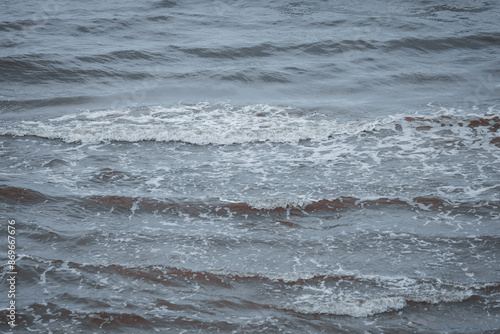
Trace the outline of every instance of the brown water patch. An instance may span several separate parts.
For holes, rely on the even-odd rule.
[[[480,119],[471,121],[468,126],[471,127],[487,126],[490,125],[489,120],[481,118]]]
[[[294,228],[300,227],[300,225],[287,221],[276,221],[276,223],[281,225],[289,227]]]
[[[4,186],[0,186],[0,200],[5,202],[9,204],[33,204],[43,202],[48,199],[41,193],[30,189]]]
[[[90,200],[103,205],[107,207],[119,209],[124,210],[129,210],[131,209],[133,205],[138,199],[134,198],[119,196],[93,196],[89,198]]]
[[[437,198],[436,198],[417,197],[413,199],[415,203],[416,202],[422,204],[431,208],[437,208],[445,206],[445,204],[444,200]]]
[[[444,115],[437,118],[411,117],[405,117],[404,119],[408,122],[417,122],[438,123],[441,127],[450,126],[454,126],[455,124],[461,127],[468,123],[467,127],[473,128],[489,126],[489,131],[496,132],[500,127],[500,117],[496,116],[491,118],[480,118],[469,120],[461,120],[451,116]],[[418,130],[429,130],[434,126],[430,125],[422,125],[415,128]]]
[[[449,203],[441,198],[419,196],[407,201],[396,198],[383,198],[364,200],[353,197],[339,197],[333,200],[323,199],[304,205],[285,204],[281,206],[268,208],[257,208],[247,203],[242,202],[236,203],[217,202],[201,203],[176,203],[145,198],[141,198],[117,196],[94,196],[87,199],[87,205],[100,209],[117,210],[118,212],[129,211],[154,213],[154,212],[175,214],[180,213],[196,216],[208,214],[216,216],[225,216],[236,214],[244,216],[253,215],[284,214],[294,216],[300,216],[315,212],[334,212],[343,211],[355,208],[367,208],[375,206],[387,206],[396,205],[411,208],[415,207],[415,203],[425,205],[428,209],[447,208],[451,210],[469,208],[483,208],[487,209],[492,207],[493,202],[461,203]],[[272,221],[284,226],[297,228],[301,226],[280,217]],[[500,139],[496,139],[492,144],[500,146]],[[280,205],[281,201],[277,200],[275,204]],[[273,199],[268,202],[273,205]]]
[[[249,301],[239,301],[237,302],[224,299],[220,300],[212,301],[207,302],[208,305],[218,308],[228,308],[232,310],[260,310],[267,309],[270,307],[269,306],[256,303]]]
[[[231,212],[235,212],[240,214],[251,213],[256,212],[261,210],[251,207],[249,204],[245,203],[232,203],[230,204],[225,204],[221,206],[221,208],[227,210],[228,208]],[[212,212],[213,213],[219,212],[219,210],[213,209]],[[278,210],[283,211],[286,209],[284,208],[278,208]]]
[[[100,312],[86,315],[82,321],[83,324],[91,327],[108,328],[131,327],[139,327],[145,329],[149,329],[152,327],[149,321],[141,316],[136,314],[124,313],[116,313]]]
[[[96,266],[92,265],[79,265],[79,264],[71,262],[67,264],[70,268],[74,267],[83,270],[102,274],[105,273],[114,275],[117,274],[123,277],[157,283],[168,286],[183,286],[185,282],[196,281],[205,284],[214,285],[229,288],[231,287],[230,283],[224,278],[224,275],[216,275],[211,273],[180,268],[160,266],[130,267],[126,267],[119,265]]]
[[[500,117],[497,116],[491,119],[491,120],[493,123],[493,125],[488,129],[493,132],[497,132],[500,127]]]
[[[496,283],[488,285],[487,285],[478,289],[476,289],[480,291],[489,294],[496,294],[500,292],[500,283]]]
[[[490,142],[490,144],[492,144],[498,147],[500,147],[500,137],[497,137],[493,138]]]
[[[409,122],[419,121],[428,122],[435,122],[439,123],[439,121],[426,118],[422,117],[405,117],[405,120]]]
[[[332,201],[328,200],[322,200],[312,203],[308,205],[304,208],[306,212],[321,210],[340,210],[350,208],[356,205],[356,203],[359,199],[351,197],[340,197]]]

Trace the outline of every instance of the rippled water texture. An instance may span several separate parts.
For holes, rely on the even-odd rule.
[[[0,4],[0,203],[4,232],[0,232],[0,261],[4,282],[7,270],[7,219],[16,219],[17,280],[16,293],[17,328],[6,325],[7,282],[0,289],[0,332],[30,333],[496,333],[500,327],[500,113],[498,109],[500,86],[500,4],[483,1],[294,1],[141,1],[73,2],[58,0],[42,2],[4,1]]]

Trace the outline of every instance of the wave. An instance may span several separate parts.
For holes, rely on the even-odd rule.
[[[471,211],[485,211],[498,210],[500,207],[500,202],[496,201],[458,202],[436,197],[420,196],[408,199],[398,198],[374,198],[364,199],[352,197],[340,197],[333,199],[324,199],[313,201],[307,201],[295,199],[268,199],[252,201],[245,203],[250,209],[254,209],[268,211],[285,211],[289,214],[296,215],[333,211],[334,212],[356,209],[373,208],[388,206],[395,206],[404,208],[410,210],[418,209],[428,211],[445,211],[466,214]],[[241,204],[237,207],[241,210],[242,206]]]
[[[427,52],[432,51],[442,51],[462,49],[470,49],[475,50],[489,47],[496,46],[500,40],[500,33],[481,33],[455,37],[437,38],[420,38],[412,37],[383,41],[358,39],[330,40],[322,40],[310,43],[288,44],[279,44],[268,42],[237,47],[234,46],[204,47],[189,48],[175,45],[170,46],[176,51],[192,56],[196,56],[202,58],[225,59],[253,58],[268,57],[275,56],[281,53],[303,53],[315,55],[338,54],[351,51],[370,50],[378,49],[389,52],[407,49],[416,50]]]
[[[92,196],[84,198],[85,205],[95,208],[117,210],[117,212],[130,211],[138,212],[142,211],[149,212],[159,211],[164,212],[168,211],[179,212],[194,215],[199,215],[209,213],[214,215],[251,214],[262,212],[285,212],[292,215],[299,215],[317,212],[331,211],[335,212],[356,209],[371,208],[385,206],[397,206],[411,209],[447,211],[465,214],[471,210],[475,212],[482,210],[488,211],[500,209],[500,202],[496,201],[457,202],[435,197],[428,197],[420,196],[409,199],[391,198],[376,198],[364,199],[352,197],[340,197],[333,199],[310,200],[296,199],[266,199],[243,202],[230,202],[218,200],[206,202],[194,202],[180,203],[176,201],[169,201],[154,199],[110,195],[112,196]],[[294,225],[283,221],[284,225]]]
[[[500,118],[496,116],[449,116],[445,115],[428,118],[403,115],[390,116],[373,120],[340,122],[333,118],[318,114],[304,115],[303,111],[288,107],[261,105],[249,105],[240,107],[228,105],[212,105],[204,103],[194,105],[181,105],[168,107],[158,106],[91,111],[63,116],[42,121],[25,121],[10,124],[6,123],[0,126],[0,135],[23,136],[35,136],[43,138],[63,140],[68,143],[95,143],[113,141],[136,142],[142,141],[179,142],[200,145],[226,145],[259,142],[294,143],[307,140],[318,141],[328,140],[336,136],[351,135],[385,129],[398,130],[403,127],[412,128],[418,131],[445,128],[451,132],[458,128],[486,128],[490,134],[487,138],[496,145],[497,141],[495,134],[500,127]],[[463,131],[456,136],[467,136]],[[389,133],[397,138],[397,133]]]
[[[414,302],[436,304],[442,303],[461,302],[471,298],[474,294],[470,291],[455,291],[457,292],[435,293],[430,293],[429,295],[409,296],[394,296],[358,299],[338,299],[332,298],[328,299],[323,296],[313,295],[305,295],[300,297],[295,301],[286,305],[283,309],[305,314],[320,314],[343,315],[354,317],[367,317],[377,314],[400,310],[404,308],[410,303]]]
[[[428,13],[433,13],[437,12],[446,11],[461,13],[479,13],[483,12],[488,11],[492,8],[491,6],[485,3],[485,4],[479,7],[466,6],[462,7],[455,6],[451,5],[434,5],[427,9]]]
[[[62,66],[62,62],[52,59],[46,55],[36,54],[25,55],[14,57],[15,56],[1,57],[0,60],[0,70],[2,73],[2,77],[0,78],[0,82],[4,82],[9,83],[18,81],[20,76],[22,76],[25,82],[30,83],[38,82],[38,77],[40,76],[44,77],[57,76],[63,78],[63,75],[67,75],[70,73],[63,73],[61,66]],[[36,73],[37,75],[26,76],[22,74],[27,72],[30,73]],[[53,69],[60,67],[61,73]],[[71,79],[75,78],[73,75]]]
[[[111,63],[122,60],[140,60],[161,61],[165,61],[170,59],[163,54],[159,53],[149,52],[130,49],[131,50],[123,50],[113,51],[105,54],[101,54],[84,56],[80,56],[76,57],[80,61],[88,63],[99,63],[103,64],[107,63]]]
[[[153,64],[175,64],[185,61],[186,57],[193,57],[205,60],[226,60],[239,61],[243,59],[272,59],[278,57],[285,57],[291,54],[297,57],[306,57],[315,56],[320,57],[363,52],[367,54],[368,59],[372,59],[371,52],[398,52],[415,53],[442,52],[462,49],[477,50],[495,47],[500,40],[500,33],[483,33],[464,36],[443,38],[411,37],[386,41],[358,38],[333,40],[329,39],[304,43],[279,43],[268,41],[248,45],[188,46],[181,44],[167,46],[166,50],[147,51],[135,49],[123,48],[104,53],[92,53],[65,59],[59,55],[47,53],[35,54],[25,54],[0,58],[0,71],[3,75],[0,80],[4,82],[22,82],[28,84],[38,84],[50,81],[62,83],[109,83],[110,79],[129,81],[163,79],[176,79],[179,75],[235,82],[288,83],[292,83],[301,78],[276,67],[266,74],[266,69],[251,67],[244,71],[227,69],[228,73],[203,69],[185,71],[191,66],[178,65],[182,70],[152,70]],[[459,82],[465,78],[457,74],[441,73],[429,75],[417,72],[406,74],[399,74],[387,78],[387,82],[419,83],[439,81],[448,82]],[[95,22],[98,26],[81,26],[74,34],[81,35],[109,33],[113,30],[120,30],[127,26],[127,21],[114,24],[107,22]],[[13,24],[7,23],[7,27]]]
[[[386,51],[390,51],[407,48],[410,49],[414,49],[422,51],[442,51],[462,49],[468,49],[477,50],[494,46],[500,42],[500,33],[483,33],[481,34],[474,34],[456,37],[436,38],[415,38],[415,37],[393,40],[387,42],[383,44],[382,49]]]
[[[0,100],[0,109],[7,111],[12,111],[21,112],[27,109],[33,109],[38,108],[59,106],[68,105],[82,105],[92,101],[96,101],[99,97],[95,96],[69,96],[67,97],[58,97],[41,99],[23,100]]]
[[[186,48],[178,46],[172,46],[172,48],[176,50],[185,54],[197,56],[201,58],[226,58],[231,59],[253,57],[266,57],[271,55],[277,51],[274,45],[270,43],[262,43],[257,45],[234,48],[236,47],[202,48]]]
[[[112,141],[136,142],[141,141],[182,142],[199,145],[216,144],[220,145],[270,141],[291,143],[303,140],[323,140],[338,134],[350,134],[373,130],[376,126],[390,122],[393,118],[383,118],[371,121],[349,122],[338,122],[334,120],[315,119],[311,117],[302,117],[302,112],[295,116],[296,110],[286,107],[277,107],[265,105],[252,105],[241,107],[235,107],[227,105],[213,106],[205,104],[183,105],[171,107],[155,107],[98,111],[67,115],[45,121],[24,121],[19,124],[11,124],[0,127],[0,135],[31,136],[53,139],[60,139],[69,143],[79,142],[86,143],[94,143]]]
[[[4,202],[8,204],[32,204],[44,202],[48,199],[46,196],[41,193],[34,190],[24,188],[7,186],[5,185],[0,185],[0,201]]]
[[[85,312],[78,310],[73,310],[66,307],[59,306],[60,302],[56,303],[46,302],[42,304],[38,303],[29,304],[26,308],[31,311],[26,313],[18,311],[16,315],[16,326],[20,329],[40,325],[47,330],[47,326],[46,321],[62,322],[63,326],[60,327],[61,332],[66,332],[70,327],[73,333],[84,328],[96,328],[111,330],[121,328],[131,328],[149,330],[153,330],[156,321],[153,321],[135,313],[105,312]],[[2,316],[6,318],[8,311],[1,311]],[[51,327],[59,332],[57,325]],[[98,304],[94,300],[88,300],[94,304]],[[71,325],[64,323],[69,321],[73,324]],[[30,328],[30,332],[36,330]]]
[[[152,308],[154,313],[149,313],[131,306],[121,312],[115,311],[110,308],[106,311],[91,310],[85,311],[64,306],[62,301],[38,303],[33,303],[26,305],[27,312],[18,311],[16,315],[16,331],[24,329],[28,332],[50,333],[54,332],[59,333],[90,331],[98,331],[124,333],[122,332],[145,333],[156,332],[175,328],[175,332],[185,332],[186,328],[198,332],[212,332],[215,327],[217,332],[223,331],[239,332],[244,325],[240,325],[236,322],[230,322],[225,320],[207,319],[203,315],[211,313],[206,310],[199,308],[194,308],[189,305],[179,305],[158,298],[151,300],[151,305],[157,305]],[[97,308],[104,308],[101,301],[90,298],[79,298],[80,302],[87,302]],[[8,311],[4,310],[0,312],[1,317],[7,318]],[[264,328],[257,332],[262,332],[269,327],[260,325]],[[214,302],[210,306],[219,307],[218,303]],[[243,304],[255,307],[259,304]],[[174,316],[172,315],[175,311],[179,312]],[[65,294],[67,298],[72,296]],[[190,315],[185,313],[190,311]]]
[[[345,271],[341,269],[324,272],[246,272],[223,269],[196,269],[158,264],[128,266],[121,264],[108,264],[82,263],[52,259],[48,259],[36,256],[24,254],[19,257],[27,266],[33,265],[36,269],[40,265],[46,266],[55,271],[72,271],[76,276],[84,272],[102,274],[115,274],[128,278],[137,279],[170,285],[176,285],[165,278],[169,277],[179,281],[194,280],[204,282],[210,285],[219,285],[223,287],[231,287],[233,283],[246,283],[251,282],[278,283],[291,286],[299,284],[306,286],[321,286],[324,282],[335,286],[340,282],[358,283],[401,290],[418,288],[439,287],[445,290],[465,291],[469,290],[479,294],[495,294],[500,292],[500,282],[477,282],[465,284],[458,282],[451,282],[437,279],[417,277],[369,275]],[[426,299],[417,300],[415,297],[415,301],[433,303]]]
[[[149,70],[138,71],[131,70],[125,71],[108,67],[96,66],[89,65],[83,66],[76,66],[74,61],[70,63],[61,59],[57,60],[58,56],[51,54],[29,54],[27,55],[0,57],[0,71],[3,74],[0,81],[8,83],[21,81],[27,84],[39,84],[48,80],[64,83],[85,82],[105,78],[119,78],[127,80],[139,80],[155,78],[156,74]],[[83,63],[93,63],[102,64],[110,62],[137,60],[142,61],[150,61],[155,60],[160,61],[168,59],[157,54],[143,52],[132,50],[120,50],[105,55],[85,56],[79,56],[75,59]]]
[[[0,31],[8,32],[11,31],[21,31],[27,27],[29,27],[34,26],[38,24],[36,21],[28,19],[23,20],[11,21],[6,21],[0,22]]]
[[[432,210],[445,210],[453,212],[460,212],[465,214],[470,211],[486,210],[487,211],[500,209],[500,202],[491,200],[487,201],[479,201],[459,202],[437,197],[421,196],[407,199],[401,198],[360,198],[347,196],[330,199],[311,200],[278,198],[254,200],[244,202],[213,199],[197,202],[191,201],[187,202],[181,199],[161,199],[142,197],[135,197],[115,195],[93,195],[76,198],[65,198],[60,200],[72,200],[90,210],[109,210],[121,213],[127,211],[138,212],[165,212],[169,211],[188,214],[196,216],[209,213],[215,215],[223,216],[235,214],[255,214],[261,212],[272,212],[296,215],[308,214],[316,212],[332,211],[334,212],[355,209],[372,208],[386,206],[397,206],[409,209]],[[10,204],[33,204],[45,202],[49,200],[58,200],[53,196],[49,196],[31,189],[0,185],[0,201]],[[97,177],[96,182],[108,182],[113,178],[120,178],[124,176],[122,172],[105,169]],[[294,226],[294,223],[282,222],[288,226]]]
[[[456,303],[467,301],[474,301],[496,295],[500,288],[499,282],[462,284],[454,282],[445,282],[439,279],[430,279],[365,275],[342,272],[309,273],[295,272],[274,273],[270,272],[258,273],[211,269],[199,270],[161,265],[128,266],[117,264],[106,265],[86,264],[67,261],[46,259],[25,255],[20,258],[26,266],[33,266],[41,270],[58,272],[58,277],[64,277],[63,272],[79,278],[84,277],[92,284],[94,275],[101,282],[107,282],[109,278],[115,283],[121,280],[130,281],[140,281],[145,285],[149,283],[168,287],[168,289],[183,289],[194,286],[220,290],[226,293],[244,285],[253,287],[264,285],[285,291],[290,290],[294,293],[284,293],[280,301],[263,303],[250,300],[238,302],[238,307],[250,309],[273,309],[308,314],[321,314],[344,315],[355,317],[367,317],[373,315],[402,309],[412,304],[419,303],[429,304]],[[171,310],[182,310],[195,307],[157,299],[156,306],[166,306]],[[219,308],[235,306],[234,302],[217,300],[209,303]],[[33,274],[28,280],[33,280]]]
[[[274,71],[264,71],[255,70],[251,71],[241,71],[229,73],[215,74],[209,76],[213,78],[224,81],[239,82],[245,82],[243,83],[254,82],[279,83],[286,83],[291,82],[288,75],[284,72]]]
[[[465,284],[460,282],[451,282],[439,279],[416,277],[371,275],[349,272],[340,268],[332,271],[320,272],[247,272],[224,269],[196,269],[160,264],[138,265],[82,263],[64,260],[44,258],[26,254],[20,254],[18,259],[28,266],[33,266],[37,268],[41,266],[50,268],[55,271],[70,271],[79,276],[81,273],[116,274],[128,278],[139,279],[157,283],[172,284],[165,279],[167,276],[180,282],[189,279],[201,281],[211,285],[219,285],[223,287],[231,287],[231,283],[243,282],[251,282],[278,283],[291,286],[299,284],[307,286],[319,286],[323,283],[328,283],[335,286],[340,282],[360,283],[380,287],[389,287],[399,290],[420,287],[438,286],[450,290],[469,290],[484,294],[495,294],[500,292],[500,282],[477,282]],[[37,277],[30,277],[31,281]]]
[[[466,214],[471,211],[475,212],[496,210],[500,209],[500,202],[496,201],[464,202],[454,202],[435,197],[425,197],[421,196],[406,200],[395,198],[362,199],[351,197],[340,197],[332,200],[324,199],[316,201],[306,201],[298,199],[271,199],[229,203],[225,201],[198,202],[178,203],[178,202],[136,197],[112,196],[92,196],[84,198],[83,205],[90,209],[109,210],[119,213],[126,211],[137,212],[174,212],[198,216],[209,213],[216,216],[257,214],[261,212],[285,213],[296,216],[306,214],[322,212],[334,212],[384,206],[399,206],[408,209],[435,210]],[[287,222],[281,222],[283,225],[293,227],[297,225]]]

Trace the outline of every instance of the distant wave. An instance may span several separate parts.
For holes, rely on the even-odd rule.
[[[463,36],[431,39],[433,38],[407,38],[384,41],[357,39],[331,40],[322,40],[310,43],[292,44],[276,44],[269,42],[238,47],[230,47],[226,46],[205,48],[188,48],[177,46],[172,46],[172,48],[189,55],[193,55],[203,58],[212,58],[231,59],[255,57],[267,57],[281,53],[298,52],[315,55],[336,54],[350,51],[372,49],[379,49],[389,52],[404,49],[411,49],[423,51],[440,51],[453,50],[462,48],[467,49],[480,49],[491,46],[497,45],[500,40],[500,33],[483,33]]]
[[[96,96],[73,96],[69,97],[60,97],[40,99],[26,100],[0,100],[0,107],[2,110],[9,111],[23,112],[27,109],[41,108],[46,107],[51,107],[65,105],[76,105],[88,103],[88,102],[97,100],[99,98]]]
[[[185,77],[209,78],[218,81],[268,83],[293,83],[304,79],[283,66],[268,68],[253,66],[249,68],[227,67],[215,71],[209,67],[201,69],[183,65],[184,59],[193,57],[209,61],[239,61],[247,59],[271,59],[285,57],[291,54],[297,57],[328,57],[342,55],[365,53],[367,59],[372,59],[375,52],[404,52],[410,54],[418,53],[425,55],[431,52],[441,52],[462,50],[481,50],[498,46],[500,39],[500,34],[496,32],[486,32],[460,36],[431,38],[427,37],[409,37],[385,40],[381,39],[372,39],[365,35],[361,38],[327,39],[312,42],[280,43],[269,41],[239,45],[216,45],[206,46],[175,44],[169,45],[166,50],[147,51],[129,48],[123,48],[101,53],[92,53],[65,58],[51,53],[30,53],[0,57],[1,83],[20,82],[27,84],[40,84],[48,81],[62,83],[106,83],[110,80],[133,81],[178,79]],[[414,73],[398,72],[389,77],[385,74],[386,85],[394,84],[393,77],[398,81],[414,83],[441,81],[448,82],[460,82],[468,78],[458,73],[439,72],[428,74],[419,70]],[[74,34],[81,35],[93,34],[100,35],[104,31],[109,32],[110,27],[102,28],[80,27]],[[25,24],[33,24],[29,19],[17,23],[0,23],[0,30],[18,29]],[[320,66],[311,71],[309,67],[304,75],[309,78],[322,70]],[[175,64],[168,69],[156,70],[157,64]],[[120,22],[114,29],[121,29],[127,22]],[[342,72],[346,69],[338,64],[341,68],[336,68],[335,72]]]

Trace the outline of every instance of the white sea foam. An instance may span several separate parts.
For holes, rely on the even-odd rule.
[[[28,136],[29,135],[72,142],[93,143],[107,141],[125,141],[129,142],[148,141],[177,141],[200,145],[211,144],[227,144],[268,141],[293,143],[303,140],[324,140],[337,134],[351,134],[372,129],[378,125],[390,122],[392,118],[387,118],[361,122],[338,122],[332,119],[320,119],[294,115],[293,110],[286,107],[276,107],[265,105],[253,105],[241,107],[223,106],[211,106],[207,104],[199,104],[194,106],[182,105],[171,107],[155,107],[87,112],[63,116],[45,121],[27,121],[7,127],[0,128],[0,134],[5,135]]]
[[[404,309],[410,302],[435,304],[442,303],[460,302],[472,297],[475,286],[457,286],[450,289],[453,285],[448,283],[448,288],[444,287],[442,281],[419,281],[413,278],[370,275],[358,275],[341,270],[325,273],[301,272],[269,273],[254,273],[223,270],[209,271],[213,274],[243,277],[256,277],[289,283],[319,278],[318,282],[306,283],[300,287],[302,293],[293,300],[277,306],[283,308],[306,314],[321,314],[344,315],[355,317],[366,317],[381,313]],[[341,282],[345,279],[356,283],[348,288],[325,284],[325,277],[339,278]],[[363,287],[366,283],[375,283],[382,288],[385,294],[381,295],[366,294]]]
[[[260,210],[272,210],[280,208],[286,209],[289,208],[300,208],[305,206],[311,202],[303,199],[291,198],[292,199],[280,198],[270,199],[252,200],[247,202],[251,207]]]
[[[285,309],[290,309],[300,313],[309,314],[321,314],[348,315],[354,317],[365,317],[376,314],[404,308],[406,305],[406,300],[402,297],[382,297],[364,300],[360,299],[344,300],[339,300],[331,299],[328,301],[324,301],[318,300],[318,296],[314,295],[304,295],[299,297],[297,301],[285,305]]]
[[[294,301],[286,304],[282,307],[306,314],[322,314],[345,315],[356,317],[366,317],[381,313],[393,311],[402,309],[407,306],[408,302],[422,302],[434,304],[456,302],[460,302],[469,298],[472,296],[472,292],[468,290],[460,291],[420,291],[415,294],[389,296],[369,297],[370,296],[360,297],[358,293],[351,294],[328,288],[323,288],[321,292],[309,294],[304,294],[300,296]]]

